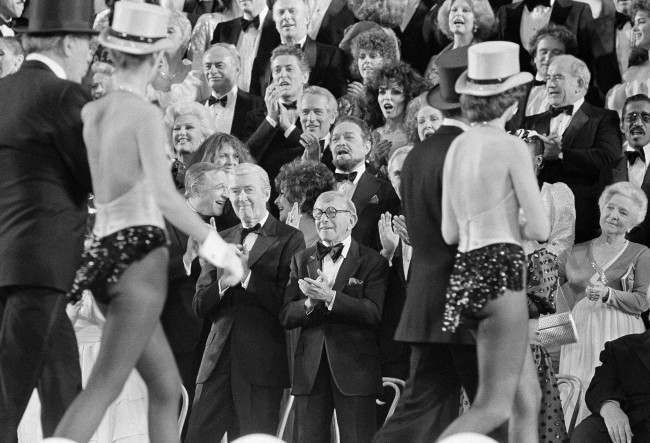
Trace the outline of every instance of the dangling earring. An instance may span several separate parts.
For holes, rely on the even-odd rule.
[[[475,24],[473,28],[473,34],[477,34],[476,33],[478,30],[478,26]]]

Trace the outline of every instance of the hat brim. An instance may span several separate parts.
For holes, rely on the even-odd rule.
[[[451,102],[447,101],[442,97],[441,93],[441,89],[439,85],[437,85],[426,94],[426,100],[427,104],[439,110],[447,110],[456,109],[460,108],[460,102]]]
[[[458,94],[464,94],[484,97],[496,95],[518,86],[531,82],[533,78],[532,74],[527,72],[520,72],[509,77],[504,82],[489,84],[479,84],[469,80],[466,69],[457,80],[455,84],[455,89]]]
[[[72,28],[41,29],[35,30],[30,30],[29,27],[18,27],[14,29],[16,34],[37,35],[67,34],[94,35],[99,34],[99,31],[94,30],[91,28],[84,29]]]
[[[152,43],[145,43],[128,40],[113,36],[108,34],[108,30],[104,30],[99,34],[98,41],[103,47],[120,51],[126,53],[136,55],[142,55],[154,53],[162,50],[166,50],[173,47],[173,42],[168,38],[163,38]]]

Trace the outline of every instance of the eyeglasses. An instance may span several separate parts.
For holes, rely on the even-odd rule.
[[[348,213],[352,211],[346,210],[339,210],[333,207],[329,207],[324,210],[318,209],[313,209],[312,214],[312,215],[315,220],[319,220],[322,216],[324,214],[326,215],[328,219],[334,219],[338,213]]]
[[[650,123],[650,113],[642,112],[630,112],[624,116],[624,119],[626,123],[632,123],[636,121],[636,120],[640,118],[644,123]]]

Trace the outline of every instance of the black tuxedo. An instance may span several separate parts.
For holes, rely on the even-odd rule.
[[[344,52],[337,47],[315,41],[307,37],[302,48],[305,58],[310,70],[308,85],[324,87],[329,90],[335,97],[339,97],[345,94],[347,84],[346,80],[348,69],[348,65],[347,58]],[[262,96],[272,80],[271,72],[270,59],[266,67],[266,73],[265,82],[262,89]]]
[[[81,110],[90,97],[79,84],[60,79],[43,63],[27,60],[17,73],[0,79],[0,95],[5,105],[0,113],[0,159],[3,171],[0,177],[0,346],[0,441],[13,442],[16,438],[16,428],[34,388],[38,386],[44,408],[44,435],[49,436],[82,385],[75,334],[65,311],[64,293],[69,290],[80,260],[87,217],[87,200],[91,187],[89,167],[82,135]]]
[[[564,182],[569,186],[575,196],[576,216],[576,244],[595,238],[599,231],[599,210],[597,204],[598,199],[605,186],[612,183],[612,171],[622,155],[621,138],[618,116],[616,112],[596,107],[586,102],[575,112],[561,140],[563,160],[547,160],[540,174],[540,180],[551,183]],[[548,134],[551,116],[548,112],[527,117],[523,125],[528,129],[533,129],[542,134]]]
[[[642,244],[646,246],[650,246],[650,218],[647,212],[644,220],[641,224],[632,229],[627,236],[630,241]],[[613,172],[613,182],[625,181],[629,181],[628,170],[628,161],[626,157],[622,157],[619,161]],[[650,168],[647,169],[642,182],[641,189],[649,200],[650,198]]]
[[[403,395],[394,414],[375,438],[376,442],[394,442],[398,441],[421,442],[434,441],[458,414],[458,394],[461,384],[472,399],[476,390],[477,376],[476,350],[470,333],[462,328],[452,335],[441,330],[445,303],[445,293],[453,264],[456,248],[445,243],[440,232],[442,209],[442,173],[444,161],[450,144],[463,130],[453,126],[441,126],[435,134],[415,146],[404,162],[401,177],[401,191],[408,232],[413,248],[405,305],[395,336],[398,340],[412,343],[410,375]]]
[[[352,240],[349,250],[342,263],[333,286],[336,295],[330,312],[322,301],[317,303],[313,312],[308,314],[304,304],[305,297],[298,285],[298,280],[307,277],[316,278],[321,265],[314,246],[296,254],[291,263],[291,273],[285,296],[285,303],[280,314],[281,323],[288,329],[302,327],[296,350],[293,373],[292,394],[296,396],[296,403],[298,441],[329,442],[329,419],[332,413],[332,407],[336,408],[343,442],[365,442],[370,440],[376,429],[374,400],[381,387],[380,358],[378,332],[386,291],[387,263],[378,253]],[[329,389],[320,389],[324,383]]]
[[[322,20],[316,39],[316,41],[329,45],[338,46],[342,39],[346,28],[358,21],[350,9],[346,0],[332,0]]]
[[[617,34],[616,21],[616,16],[621,13],[616,13],[616,15],[602,15],[594,21],[595,33],[598,37],[596,44],[594,58],[591,69],[594,80],[594,84],[602,95],[604,97],[611,88],[621,82],[621,75],[616,52],[616,38]]]
[[[269,215],[249,255],[250,277],[246,290],[240,285],[227,289],[223,295],[219,296],[218,269],[206,264],[197,283],[194,307],[199,316],[210,319],[212,323],[197,378],[197,389],[188,427],[187,442],[204,441],[206,434],[218,442],[226,430],[230,438],[253,432],[273,434],[276,430],[282,390],[289,385],[288,361],[286,352],[285,333],[278,319],[289,274],[290,261],[294,254],[305,247],[302,233]],[[243,227],[239,225],[221,232],[225,242],[239,244]]]
[[[397,214],[400,207],[400,202],[391,184],[387,181],[376,177],[366,170],[359,179],[351,199],[357,209],[358,221],[352,231],[352,236],[356,241],[377,251],[381,251],[381,243],[379,238],[378,225],[380,215],[388,211],[392,214]]]
[[[261,97],[246,92],[238,88],[237,92],[235,106],[233,113],[233,119],[231,128],[229,133],[244,142],[247,140],[254,131],[259,123],[259,121],[255,121],[256,115],[255,110],[266,107],[264,101]],[[206,100],[205,105],[209,104]]]
[[[577,38],[578,48],[578,56],[589,66],[593,57],[594,33],[594,25],[590,7],[584,3],[571,0],[556,0],[553,4],[549,23],[566,26]],[[522,70],[534,73],[531,55],[523,48],[520,35],[520,26],[523,10],[525,6],[523,2],[502,5],[497,11],[497,35],[499,40],[511,41],[520,45],[520,65]]]
[[[252,95],[262,96],[262,86],[264,82],[265,69],[273,49],[280,44],[280,37],[276,29],[272,16],[272,11],[268,10],[263,23],[259,24],[261,32],[258,49],[252,67],[251,79],[249,91]],[[229,43],[237,46],[238,40],[242,31],[241,24],[241,18],[236,18],[229,21],[219,23],[216,27],[212,37],[211,44],[220,42],[225,43]]]
[[[420,1],[412,17],[403,32],[399,27],[393,28],[401,43],[401,59],[409,64],[423,76],[430,58],[442,50],[444,46],[439,46],[425,41],[425,24],[428,18],[429,8],[425,5],[423,1]]]
[[[596,367],[594,376],[586,392],[585,399],[588,407],[593,415],[581,422],[572,435],[571,442],[582,443],[597,443],[610,441],[603,419],[599,416],[600,408],[606,400],[615,400],[619,402],[622,410],[628,417],[633,436],[632,443],[650,442],[650,331],[639,334],[630,334],[606,343],[600,357],[601,365]]]

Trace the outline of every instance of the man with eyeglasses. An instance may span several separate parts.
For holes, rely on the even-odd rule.
[[[621,127],[625,137],[624,152],[625,156],[620,162],[614,173],[614,181],[629,181],[643,190],[646,195],[650,200],[650,176],[648,169],[650,158],[650,98],[644,94],[637,94],[627,98],[623,107],[622,113],[623,119]],[[647,215],[643,222],[631,231],[628,235],[629,240],[650,246],[650,224]]]
[[[314,204],[313,215],[320,240],[316,245],[296,254],[291,263],[290,280],[285,293],[285,303],[280,313],[280,321],[286,329],[302,327],[295,354],[292,393],[295,397],[296,441],[315,443],[329,443],[332,412],[336,410],[341,443],[369,443],[377,427],[375,399],[381,389],[380,357],[378,334],[386,290],[388,267],[386,260],[375,251],[353,240],[351,234],[357,220],[356,207],[344,193],[329,191],[320,195]]]
[[[605,186],[612,183],[612,171],[622,156],[622,143],[617,112],[596,107],[585,101],[585,97],[591,77],[589,70],[584,62],[572,55],[558,55],[552,59],[547,71],[546,84],[547,99],[550,105],[548,111],[528,117],[524,122],[525,128],[534,130],[539,133],[544,145],[544,167],[540,173],[540,180],[550,183],[563,182],[567,184],[575,196],[576,218],[576,243],[587,241],[596,237],[599,233],[597,200]]]

